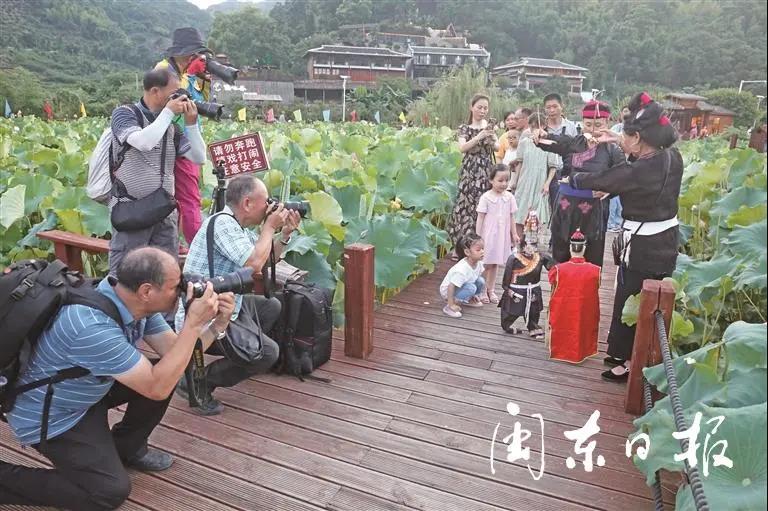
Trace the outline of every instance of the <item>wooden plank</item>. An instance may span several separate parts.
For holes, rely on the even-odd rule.
[[[291,470],[295,476],[301,474],[321,479],[333,484],[339,484],[395,502],[419,509],[442,511],[446,509],[477,509],[481,511],[492,511],[493,507],[450,494],[365,468],[337,460],[327,455],[335,446],[326,438],[326,454],[322,455],[291,445],[273,440],[267,436],[280,433],[270,428],[258,428],[259,419],[252,414],[236,410],[227,410],[223,415],[202,418],[170,408],[169,413],[172,417],[171,426],[189,436],[201,438],[206,442],[219,444],[226,443],[227,447],[252,457],[278,464]],[[262,472],[252,471],[257,474],[262,476]],[[258,433],[250,432],[257,429]]]
[[[260,415],[265,415],[277,420],[300,424],[305,428],[314,430],[322,434],[332,435],[337,439],[333,442],[347,440],[365,445],[374,444],[377,449],[393,454],[396,458],[409,457],[416,463],[423,463],[419,460],[429,460],[431,464],[438,465],[453,472],[458,471],[463,473],[461,480],[465,481],[473,477],[504,482],[501,478],[489,473],[487,461],[485,457],[466,455],[455,450],[435,445],[426,447],[423,443],[405,437],[390,435],[385,432],[346,422],[330,416],[325,416],[321,421],[318,417],[318,412],[308,412],[252,396],[247,396],[233,390],[219,389],[218,399],[241,409],[253,410]],[[587,505],[594,503],[595,498],[583,483],[565,480],[548,481],[544,484],[543,479],[537,482],[537,491],[548,494],[554,497],[568,495],[569,499]],[[428,485],[450,491],[456,488],[456,484],[446,484],[445,479],[429,479]],[[511,464],[509,470],[517,476],[515,480],[520,481],[524,475],[528,475],[527,469]],[[609,500],[623,494],[607,490],[602,492],[602,497]],[[227,413],[213,419],[228,422]],[[494,495],[504,492],[503,487],[493,490]],[[468,497],[469,488],[459,493]],[[325,409],[318,403],[318,410]]]
[[[540,409],[555,411],[559,415],[558,420],[576,423],[584,423],[595,410],[601,411],[601,426],[610,431],[614,431],[618,434],[624,434],[630,431],[628,424],[632,417],[620,409],[603,404],[572,400],[568,397],[551,395],[522,389],[516,389],[514,396],[516,402],[530,403]],[[435,360],[424,358],[416,358],[385,350],[378,350],[369,360],[396,361],[402,364],[427,370],[438,370],[444,372],[488,381],[494,377],[494,371],[443,362],[442,360]]]

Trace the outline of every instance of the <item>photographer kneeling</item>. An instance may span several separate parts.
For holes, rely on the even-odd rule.
[[[166,470],[174,459],[168,454],[147,447],[147,438],[165,415],[174,387],[186,368],[198,337],[206,347],[228,326],[235,305],[232,293],[217,295],[209,283],[200,298],[191,301],[186,320],[177,335],[171,330],[161,314],[174,310],[181,292],[181,274],[175,257],[156,248],[146,247],[127,252],[116,269],[116,277],[104,278],[96,290],[113,302],[125,325],[123,329],[103,311],[82,305],[65,305],[39,339],[33,354],[20,375],[19,385],[50,377],[63,368],[81,367],[91,372],[87,375],[54,383],[47,422],[43,407],[48,398],[45,385],[20,393],[7,418],[13,431],[23,446],[31,445],[51,461],[54,468],[35,468],[0,462],[0,504],[50,506],[80,511],[110,510],[119,507],[131,492],[131,482],[124,466],[146,471]],[[162,357],[154,364],[138,351],[136,344],[141,338]],[[128,403],[121,421],[109,429],[107,410]],[[192,287],[187,285],[187,299],[191,299]]]
[[[239,175],[227,183],[226,206],[223,211],[206,219],[191,244],[184,268],[185,275],[192,273],[207,277],[227,275],[247,267],[259,275],[274,249],[276,259],[280,257],[283,247],[287,245],[293,232],[297,229],[300,221],[300,214],[269,201],[268,191],[264,183],[253,175]],[[204,395],[197,395],[199,406],[192,407],[192,411],[201,415],[215,415],[221,413],[223,406],[211,396],[215,387],[230,387],[251,376],[267,372],[278,359],[279,346],[264,333],[270,331],[280,316],[281,304],[277,299],[254,295],[236,295],[235,306],[232,322],[241,331],[255,331],[252,344],[258,352],[253,361],[246,364],[226,356],[211,363],[205,369],[206,388],[198,390]],[[189,398],[186,380],[182,379],[176,390],[182,397]],[[176,317],[176,326],[180,327],[184,321],[184,307],[180,304]],[[208,354],[227,355],[217,342],[208,350]],[[261,225],[261,233],[257,236],[250,228]],[[276,230],[281,230],[281,236],[277,242],[274,238]],[[210,242],[211,255],[209,255],[209,233],[213,233]],[[222,339],[225,344],[229,339]]]

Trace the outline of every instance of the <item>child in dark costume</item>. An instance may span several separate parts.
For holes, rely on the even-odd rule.
[[[504,293],[499,304],[501,311],[501,326],[507,332],[513,334],[522,334],[524,330],[512,326],[518,318],[523,317],[529,335],[536,340],[544,338],[544,332],[539,323],[540,314],[543,309],[543,300],[540,284],[542,267],[550,268],[553,262],[552,258],[538,253],[539,222],[535,211],[531,210],[527,215],[524,225],[525,241],[522,250],[512,254],[507,260],[503,277],[502,286]]]

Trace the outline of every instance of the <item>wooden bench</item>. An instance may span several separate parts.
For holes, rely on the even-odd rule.
[[[51,241],[54,246],[54,251],[56,258],[62,261],[72,270],[83,272],[83,267],[81,254],[84,250],[87,253],[109,253],[109,240],[91,237],[69,232],[59,230],[39,231],[36,236],[41,239]],[[179,253],[179,262],[182,267],[186,256]]]

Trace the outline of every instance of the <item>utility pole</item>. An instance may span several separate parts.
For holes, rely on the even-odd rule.
[[[743,85],[747,83],[766,83],[766,80],[741,80],[739,88],[739,93],[741,93],[743,88]]]
[[[345,75],[341,75],[340,78],[341,78],[343,83],[342,112],[342,122],[346,122],[346,83],[350,76]]]

